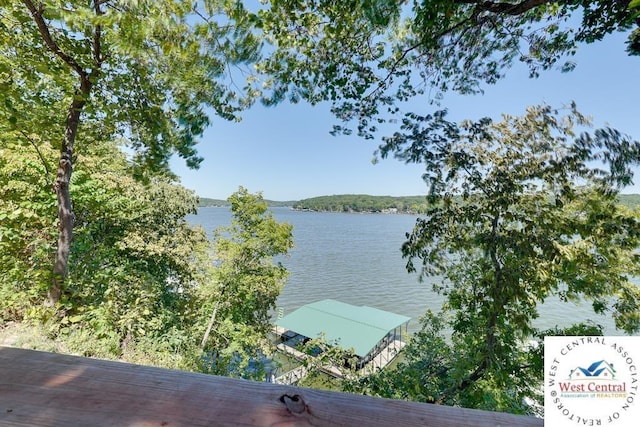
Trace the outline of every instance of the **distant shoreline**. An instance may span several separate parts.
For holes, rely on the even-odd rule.
[[[424,213],[429,209],[425,196],[376,196],[361,194],[346,194],[342,195],[321,196],[295,201],[282,201],[264,200],[269,207],[288,207],[296,211],[311,212],[356,213],[385,214],[407,214],[414,215]],[[632,209],[640,206],[640,194],[623,194],[618,196],[621,204]],[[230,203],[226,200],[205,198],[200,198],[198,207],[229,207]]]
[[[386,214],[416,214],[427,209],[426,196],[376,196],[360,194],[346,194],[342,195],[321,196],[295,201],[282,201],[264,200],[269,207],[289,207],[295,211],[318,212],[328,212]],[[225,200],[204,198],[200,198],[199,207],[229,207],[230,203]]]

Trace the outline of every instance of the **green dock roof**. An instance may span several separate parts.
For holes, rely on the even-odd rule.
[[[287,329],[309,338],[317,338],[324,335],[327,342],[336,344],[345,349],[353,348],[356,355],[364,357],[392,330],[409,322],[409,317],[366,306],[355,306],[331,299],[328,299],[305,305],[275,322],[277,326]]]

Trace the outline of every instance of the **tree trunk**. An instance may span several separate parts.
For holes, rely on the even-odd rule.
[[[216,319],[218,308],[220,301],[221,295],[216,302],[215,306],[206,331],[203,337],[201,344],[201,349],[204,350],[205,346],[210,334]]]
[[[37,5],[31,0],[22,0],[31,14],[46,47],[72,70],[79,77],[80,85],[74,94],[74,98],[67,113],[65,133],[61,148],[59,162],[54,187],[57,198],[59,223],[59,234],[53,270],[53,276],[47,299],[45,303],[50,306],[54,306],[61,298],[68,272],[68,263],[73,235],[74,217],[70,193],[70,184],[73,167],[73,158],[75,141],[82,111],[89,97],[93,84],[99,77],[103,59],[101,44],[102,28],[100,24],[96,24],[91,41],[91,51],[93,58],[93,67],[89,73],[71,54],[62,50],[50,32],[48,20],[43,16],[45,9],[45,4],[39,1]],[[96,17],[104,14],[100,7],[103,2],[93,1],[93,7]]]
[[[67,115],[64,139],[61,147],[60,156],[54,187],[57,198],[59,225],[58,229],[59,233],[55,259],[53,269],[53,276],[51,286],[48,293],[47,305],[54,306],[61,298],[68,272],[68,264],[73,236],[74,216],[70,193],[70,183],[72,174],[74,146],[80,120],[80,116],[90,89],[90,85],[83,85],[82,91],[78,92],[70,107]]]

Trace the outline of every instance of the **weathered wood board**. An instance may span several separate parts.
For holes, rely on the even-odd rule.
[[[241,380],[107,361],[0,346],[0,426],[68,427],[79,426],[124,426],[131,427],[154,426],[295,426],[299,425],[328,426],[382,426],[487,427],[510,426],[524,427],[543,426],[543,419],[506,414],[384,399]]]

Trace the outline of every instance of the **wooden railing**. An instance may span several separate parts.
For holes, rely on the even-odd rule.
[[[390,426],[483,427],[514,426],[523,427],[544,425],[541,419],[507,414],[377,398],[226,378],[136,365],[6,347],[0,347],[0,426],[131,426],[216,426],[220,425],[291,426],[295,425]]]

